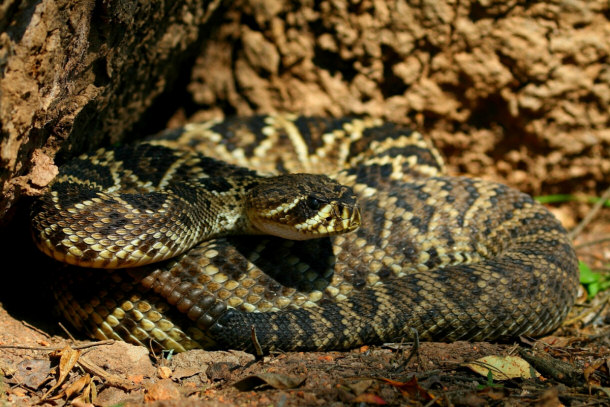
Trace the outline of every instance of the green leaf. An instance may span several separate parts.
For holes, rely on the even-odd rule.
[[[594,204],[598,202],[600,199],[599,197],[591,196],[587,196],[567,194],[556,194],[552,195],[537,196],[533,199],[543,204],[561,203],[570,202],[582,202]],[[610,207],[610,200],[606,200],[604,203],[604,207]]]
[[[585,285],[589,284],[593,284],[598,282],[600,278],[600,274],[594,273],[588,265],[582,261],[579,261],[580,279],[580,283]]]
[[[588,265],[581,261],[579,261],[580,278],[580,282],[584,285],[587,291],[589,298],[593,298],[598,292],[603,291],[610,289],[610,274],[606,273],[601,273],[593,271]]]

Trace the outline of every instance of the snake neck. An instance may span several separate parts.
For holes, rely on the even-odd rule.
[[[250,211],[249,199],[250,191],[262,183],[268,183],[267,178],[257,177],[241,177],[232,179],[226,187],[226,191],[221,189],[215,189],[210,185],[216,181],[204,182],[205,186],[201,191],[202,198],[193,204],[194,212],[199,211],[200,234],[197,240],[202,241],[216,238],[239,235],[257,235],[265,234],[252,223],[248,215]]]
[[[54,184],[51,191],[34,204],[32,223],[35,241],[41,250],[57,260],[78,266],[98,268],[120,268],[140,266],[165,260],[180,254],[205,240],[235,235],[269,235],[296,240],[324,237],[353,230],[360,225],[360,216],[353,191],[322,175],[294,174],[265,178],[242,170],[227,176],[181,178],[156,189],[128,190],[99,189],[62,179]]]

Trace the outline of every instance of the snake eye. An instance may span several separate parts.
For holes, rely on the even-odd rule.
[[[307,199],[307,205],[310,209],[314,210],[318,210],[319,209],[321,205],[320,201],[316,198],[312,196],[309,196]]]

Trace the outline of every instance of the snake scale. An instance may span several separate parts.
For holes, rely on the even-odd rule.
[[[95,268],[65,266],[57,273],[55,293],[61,311],[72,324],[99,339],[113,338],[180,351],[193,348],[255,350],[255,342],[263,351],[348,349],[361,345],[412,339],[415,331],[423,340],[501,340],[522,335],[541,335],[559,327],[573,304],[579,282],[576,256],[564,228],[548,211],[529,196],[499,183],[447,175],[439,153],[417,132],[373,118],[326,119],[288,115],[273,115],[210,121],[163,132],[139,144],[98,151],[64,166],[47,194],[32,206],[33,239],[44,252],[60,260]],[[256,197],[271,206],[274,195],[288,193],[290,198],[273,213],[302,208],[316,221],[286,216],[307,229],[323,220],[330,222],[321,237],[305,241],[271,236],[259,229],[244,235],[217,234],[199,241],[211,229],[241,221],[231,221],[236,204],[215,208],[224,195],[255,188],[242,179],[255,179],[257,186],[273,174],[297,174],[291,191],[274,177],[270,187]],[[326,174],[328,196],[306,191],[309,173]],[[201,206],[227,212],[207,226]],[[142,257],[154,262],[149,265],[125,268]],[[102,257],[94,260],[86,241]],[[118,190],[119,198],[108,197]]]

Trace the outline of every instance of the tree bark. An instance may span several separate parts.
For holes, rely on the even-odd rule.
[[[152,102],[176,76],[186,51],[198,44],[200,29],[218,5],[219,0],[133,1],[53,0],[31,1],[9,0],[0,5],[0,121],[2,125],[0,136],[0,220],[22,194],[36,195],[58,172],[53,159],[61,147],[70,156],[102,144],[116,142],[142,115]]]
[[[323,1],[236,0],[219,16],[217,28],[201,36],[211,11],[218,7],[218,0],[187,0],[162,2],[49,0],[19,2],[9,0],[0,5],[0,119],[2,126],[0,137],[0,220],[20,195],[37,195],[56,173],[55,156],[60,147],[66,156],[119,141],[177,74],[186,79],[183,105],[165,101],[164,109],[177,112],[170,124],[227,114],[246,114],[279,111],[331,116],[368,114],[411,125],[431,137],[447,158],[452,172],[501,180],[532,194],[577,192],[596,193],[607,187],[610,170],[610,45],[609,4],[604,0],[530,2],[525,0],[471,0]],[[178,63],[199,41],[204,45],[193,67]]]
[[[579,192],[598,195],[609,185],[610,161],[610,4],[605,0],[588,0],[531,2],[526,0],[400,0],[324,1],[237,0],[195,64],[189,89],[196,104],[204,111],[199,117],[230,111],[239,114],[275,111],[288,111],[303,114],[333,116],[369,114],[410,125],[432,138],[447,159],[452,172],[504,181],[534,195]]]

